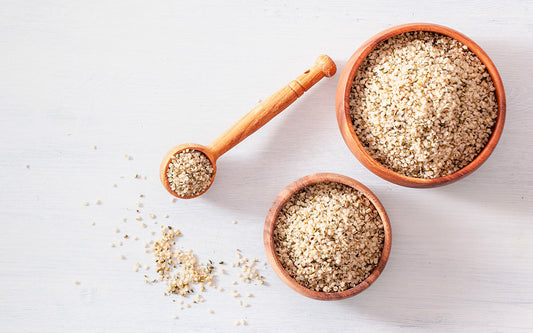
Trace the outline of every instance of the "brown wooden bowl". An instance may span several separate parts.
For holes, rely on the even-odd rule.
[[[382,178],[399,185],[411,187],[435,187],[451,183],[473,172],[487,159],[494,149],[501,135],[504,125],[506,109],[506,101],[503,83],[495,66],[487,54],[473,41],[459,32],[443,26],[426,23],[411,23],[390,28],[379,33],[367,41],[352,55],[341,74],[336,93],[336,114],[339,127],[344,140],[351,151],[362,164],[371,171]],[[412,31],[425,31],[438,33],[452,38],[467,46],[485,65],[494,83],[498,109],[497,117],[491,137],[485,147],[473,161],[461,169],[451,174],[440,177],[427,179],[411,177],[400,174],[387,168],[370,156],[362,145],[354,131],[350,115],[350,108],[349,104],[351,88],[357,70],[369,53],[380,43],[396,35]]]
[[[391,228],[388,216],[383,206],[377,197],[365,186],[359,182],[349,177],[333,173],[318,173],[303,177],[290,184],[277,196],[268,212],[265,223],[263,237],[267,257],[272,268],[279,278],[289,287],[302,295],[319,300],[337,300],[347,298],[355,295],[361,292],[370,286],[379,276],[385,267],[391,250]],[[344,184],[357,190],[366,196],[373,204],[376,208],[383,222],[384,230],[384,244],[381,257],[376,267],[369,277],[357,285],[351,288],[341,292],[321,292],[309,289],[301,285],[288,274],[280,263],[276,253],[273,238],[273,234],[277,217],[284,204],[296,193],[305,187],[322,182],[335,182]]]

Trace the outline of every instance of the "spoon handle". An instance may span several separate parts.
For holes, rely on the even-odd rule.
[[[326,55],[321,55],[316,60],[315,65],[269,97],[263,101],[250,111],[221,135],[206,147],[212,153],[215,160],[256,131],[268,122],[291,104],[325,76],[330,77],[336,73],[336,66],[332,59]]]

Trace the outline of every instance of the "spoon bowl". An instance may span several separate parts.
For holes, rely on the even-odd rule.
[[[201,145],[193,143],[184,143],[186,144],[181,144],[169,150],[163,159],[160,168],[160,178],[163,185],[168,192],[173,195],[179,198],[184,199],[191,199],[199,196],[206,192],[210,188],[213,183],[217,171],[216,164],[216,157],[213,153],[208,147]],[[183,196],[179,194],[172,189],[169,180],[168,182],[167,171],[172,160],[174,156],[183,151],[189,149],[198,151],[202,153],[208,158],[211,163],[213,167],[213,173],[210,184],[204,190],[197,194],[190,196]]]

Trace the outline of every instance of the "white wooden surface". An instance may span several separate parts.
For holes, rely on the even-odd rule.
[[[532,94],[533,18],[531,1],[452,1],[435,3],[405,0],[393,2],[363,1],[241,1],[237,2],[141,1],[0,1],[0,184],[2,229],[0,233],[0,332],[63,332],[318,331],[477,331],[494,332],[533,330],[533,154]],[[340,137],[334,114],[334,95],[339,74],[320,83],[270,123],[219,160],[217,178],[211,190],[201,198],[173,203],[157,179],[160,159],[171,146],[186,142],[207,144],[261,100],[308,68],[319,54],[329,54],[341,68],[360,44],[383,29],[407,22],[434,22],[459,30],[482,46],[498,67],[507,92],[508,116],[502,139],[490,159],[477,172],[458,183],[435,189],[418,190],[395,186],[370,173],[354,159]],[[236,271],[218,278],[226,292],[207,292],[206,302],[183,311],[163,295],[164,287],[144,285],[141,273],[133,272],[135,262],[149,263],[151,257],[143,251],[142,242],[153,237],[147,232],[160,226],[149,223],[145,230],[134,219],[138,193],[145,194],[143,211],[157,213],[158,219],[182,230],[181,246],[194,249],[201,259],[233,261],[236,247],[252,258],[265,259],[262,241],[263,219],[274,197],[288,183],[307,174],[326,171],[337,172],[359,179],[380,197],[390,216],[393,229],[393,246],[388,266],[374,285],[359,296],[343,301],[325,303],[304,298],[284,286],[269,268],[263,271],[268,287],[235,286],[242,293],[253,292],[249,308],[240,307],[230,294]],[[118,241],[124,232],[142,239],[112,250],[109,243]],[[233,322],[244,317],[249,326],[234,327]],[[133,180],[135,172],[147,176],[147,180]],[[130,154],[135,159],[127,161],[123,154]]]

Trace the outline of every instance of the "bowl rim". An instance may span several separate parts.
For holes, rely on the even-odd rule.
[[[277,195],[266,216],[263,235],[264,244],[267,258],[272,268],[278,277],[289,287],[302,295],[319,300],[339,300],[354,296],[366,289],[378,278],[384,269],[390,255],[392,238],[390,220],[383,206],[375,194],[363,184],[349,177],[334,173],[315,173],[301,178],[291,183],[287,186]],[[337,182],[351,187],[357,190],[367,197],[373,204],[376,208],[382,220],[384,228],[384,243],[382,253],[377,265],[370,275],[364,280],[357,285],[349,289],[339,292],[320,292],[309,289],[300,284],[287,273],[283,267],[276,253],[273,238],[273,233],[277,217],[285,203],[296,193],[305,187],[322,182]]]
[[[434,187],[451,183],[471,173],[484,163],[493,151],[501,136],[505,122],[506,106],[505,92],[501,78],[494,64],[490,58],[479,45],[465,35],[447,27],[430,23],[409,23],[389,28],[373,36],[359,47],[346,64],[339,79],[336,95],[336,112],[339,128],[346,144],[358,160],[368,169],[385,180],[404,186],[413,187]],[[374,159],[364,148],[356,134],[351,121],[349,104],[351,88],[357,70],[367,56],[378,44],[392,37],[404,33],[413,31],[425,31],[438,33],[452,38],[467,46],[482,62],[486,67],[494,83],[498,109],[496,121],[491,136],[482,151],[467,165],[455,172],[444,176],[433,178],[417,178],[404,175],[389,169]]]

